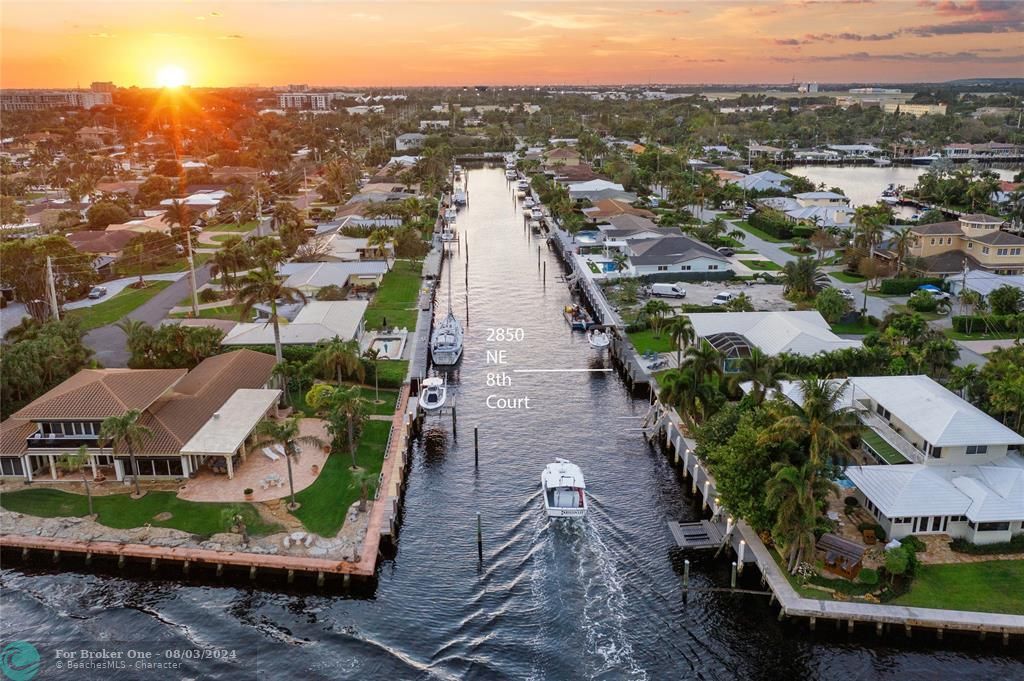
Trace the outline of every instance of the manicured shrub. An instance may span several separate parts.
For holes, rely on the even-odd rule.
[[[870,586],[876,585],[878,583],[879,577],[877,570],[869,568],[863,568],[859,573],[857,577],[857,581],[862,584]]]
[[[897,295],[908,295],[917,290],[920,286],[927,285],[933,285],[945,290],[945,281],[940,278],[894,278],[881,281],[880,292],[884,294]]]
[[[938,301],[935,297],[928,293],[923,291],[915,291],[910,297],[907,304],[910,309],[919,312],[935,312],[938,307]]]
[[[859,506],[859,502],[857,498],[853,496],[848,496],[844,498],[844,504],[849,507],[855,507]]]

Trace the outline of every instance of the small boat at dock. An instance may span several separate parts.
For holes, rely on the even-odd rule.
[[[556,458],[555,462],[547,465],[544,469],[541,476],[542,490],[546,513],[549,518],[581,518],[585,516],[588,507],[586,498],[584,477],[579,467],[567,460],[560,458]]]
[[[446,317],[439,323],[435,327],[431,337],[430,345],[432,361],[436,366],[452,366],[459,362],[463,352],[464,334],[463,327],[453,312],[451,294],[451,274],[449,270],[448,285],[448,311]]]
[[[563,314],[572,329],[584,331],[590,327],[593,321],[584,307],[578,304],[564,306]]]
[[[514,168],[510,168],[505,171],[505,176],[507,180],[515,180],[517,177],[517,172]]]
[[[467,196],[465,191],[461,190],[456,190],[453,194],[452,201],[455,206],[465,206],[467,202]]]
[[[446,385],[443,379],[439,377],[431,377],[423,380],[421,384],[421,389],[418,402],[419,406],[427,413],[435,413],[441,410],[445,405],[447,398],[447,390]]]
[[[588,332],[588,341],[591,347],[597,350],[602,350],[608,348],[611,341],[609,333],[601,330],[594,329]]]

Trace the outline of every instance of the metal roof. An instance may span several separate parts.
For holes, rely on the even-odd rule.
[[[281,391],[276,389],[238,389],[209,418],[181,449],[181,454],[198,454],[231,455],[236,451],[279,398]]]

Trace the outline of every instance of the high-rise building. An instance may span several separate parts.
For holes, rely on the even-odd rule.
[[[23,111],[65,108],[84,108],[89,109],[99,106],[112,105],[112,95],[108,92],[75,91],[35,90],[9,90],[0,93],[0,111]]]
[[[107,81],[96,81],[91,83],[90,90],[97,93],[112,93],[116,91],[117,87],[113,82]]]

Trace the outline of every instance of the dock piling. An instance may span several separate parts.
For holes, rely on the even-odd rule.
[[[157,558],[153,557],[155,558],[151,558],[150,565],[150,570],[151,572],[155,572],[157,568]]]
[[[474,463],[476,468],[480,467],[479,466],[479,452],[478,431],[478,427],[474,427]]]
[[[223,571],[224,567],[223,563],[218,563],[216,566],[216,576],[218,577],[222,577],[223,575]]]
[[[457,436],[457,419],[456,406],[453,404],[451,411],[452,415],[452,426],[453,436]]]
[[[287,583],[289,584],[293,584],[294,580],[294,570],[292,569],[288,569],[287,572]]]
[[[118,568],[123,568],[125,565],[126,560],[124,554],[120,554],[118,557]]]
[[[21,554],[22,561],[27,561],[30,555],[30,551],[28,547],[23,547]]]
[[[58,550],[54,550],[53,553],[53,562],[55,563],[59,562],[60,558],[60,551]]]
[[[483,560],[482,537],[482,526],[481,513],[477,511],[477,538],[478,560],[481,564]]]
[[[190,564],[189,560],[185,559],[182,565],[182,570],[184,575],[188,575],[189,573],[190,568]]]
[[[85,562],[86,566],[91,565],[93,556],[92,552],[87,552],[85,558]]]
[[[689,559],[685,559],[684,562],[683,580],[684,600],[688,594],[690,574],[690,563]]]
[[[543,288],[547,289],[546,288],[546,261],[542,263],[542,278]]]
[[[325,576],[323,571],[318,571],[316,583],[318,587],[323,587],[325,582]]]
[[[739,573],[742,574],[744,566],[745,561],[744,560],[746,548],[746,544],[745,540],[741,539],[739,543],[737,555],[738,569]]]
[[[737,580],[737,562],[732,560],[731,568],[731,572],[730,587],[734,589],[736,588]]]
[[[254,565],[250,567],[249,577],[251,581],[256,579],[257,569],[255,565]]]

